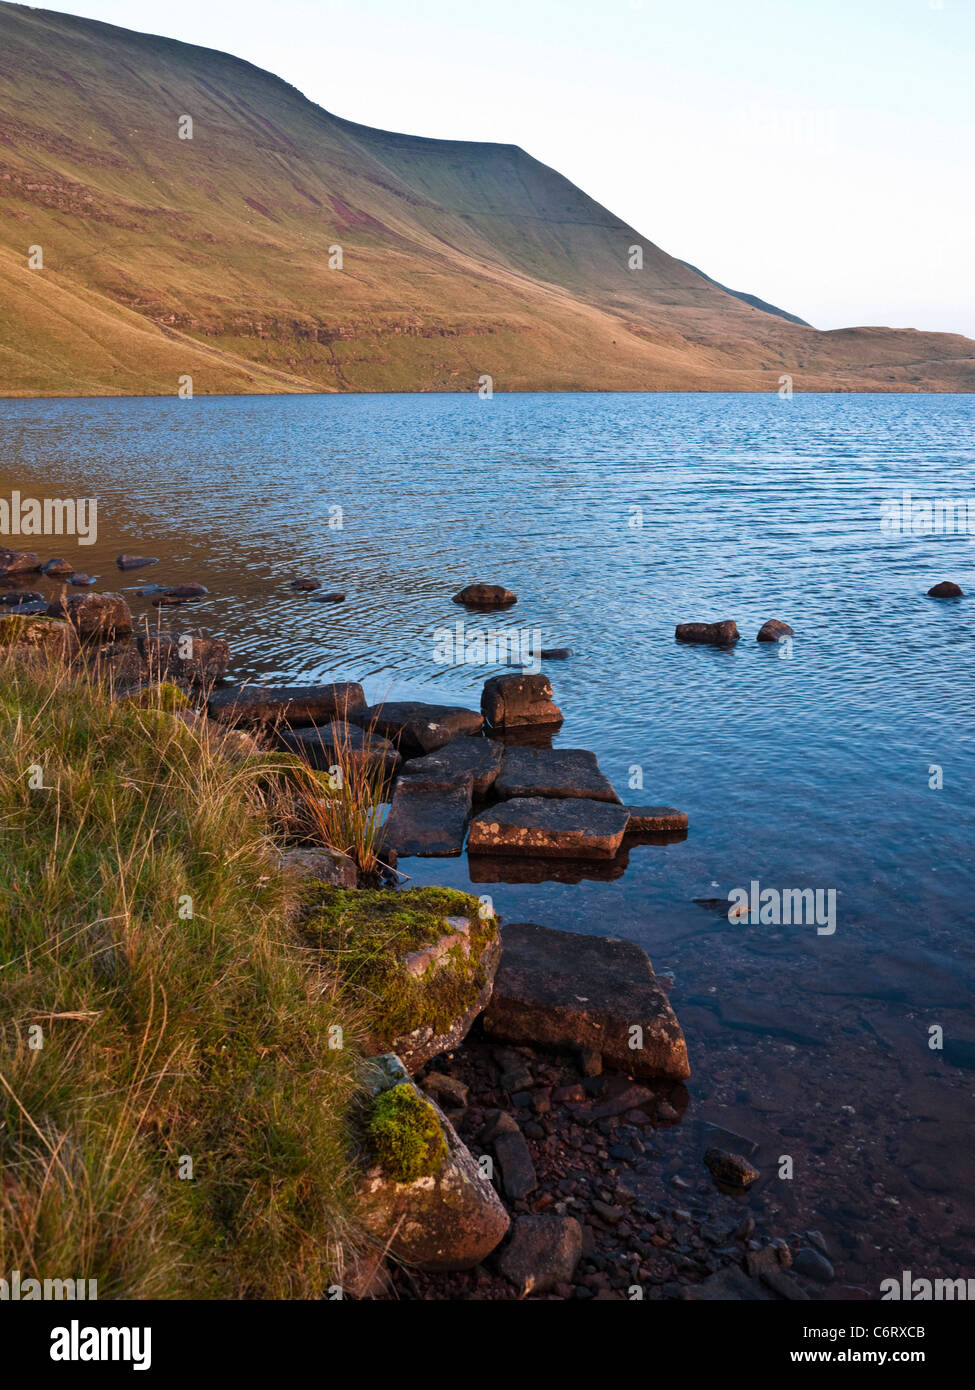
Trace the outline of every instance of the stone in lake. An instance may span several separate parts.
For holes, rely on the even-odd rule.
[[[444,789],[465,784],[469,776],[472,780],[473,794],[475,798],[484,798],[495,781],[501,767],[503,748],[497,743],[480,737],[467,735],[454,738],[445,747],[409,762],[402,775],[413,780],[422,779],[429,787],[438,786]]]
[[[41,592],[24,590],[13,590],[0,594],[0,608],[19,609],[26,605],[43,604],[46,610],[49,602]]]
[[[314,594],[313,601],[319,603],[339,603],[344,601],[346,597],[345,592],[341,592],[336,591],[322,594]]]
[[[724,646],[732,645],[741,639],[735,622],[729,619],[716,622],[695,622],[678,624],[675,633],[676,641]]]
[[[453,596],[453,601],[467,606],[491,608],[509,606],[517,602],[517,595],[503,586],[487,583],[477,582],[469,585]]]
[[[479,1264],[499,1245],[511,1222],[491,1183],[485,1180],[479,1166],[439,1107],[415,1086],[398,1057],[389,1053],[370,1064],[378,1080],[371,1081],[374,1095],[379,1096],[398,1086],[407,1087],[431,1109],[443,1141],[436,1171],[410,1182],[399,1182],[377,1162],[361,1177],[357,1192],[357,1215],[362,1225],[393,1258],[424,1271],[434,1272],[469,1269]]]
[[[935,585],[927,591],[927,596],[938,598],[959,597],[964,596],[963,591],[959,585],[951,581],[942,581]]]
[[[383,736],[392,740],[404,757],[412,757],[428,753],[445,746],[457,735],[480,733],[483,722],[482,717],[474,711],[461,707],[437,705],[414,701],[384,703],[362,708],[354,717],[354,722],[370,727]]]
[[[495,730],[537,725],[543,726],[561,724],[563,719],[561,711],[553,702],[553,687],[548,677],[540,674],[494,676],[485,682],[481,699],[481,709],[485,719]]]
[[[199,686],[207,686],[225,676],[230,663],[231,655],[229,646],[224,639],[199,637],[188,634],[142,633],[136,639],[137,648],[145,664],[148,678],[157,681],[184,680]]]
[[[80,637],[87,639],[106,639],[128,636],[132,630],[132,616],[128,604],[121,595],[112,593],[66,595],[48,606],[47,612],[50,617],[66,618],[72,623]]]
[[[383,845],[394,849],[399,858],[414,856],[429,857],[444,857],[460,855],[471,811],[472,793],[472,779],[469,773],[463,781],[447,789],[428,786],[423,780],[402,776],[397,781],[389,813],[383,828]]]
[[[311,592],[321,587],[321,581],[313,578],[297,578],[292,580],[289,586],[292,590],[304,592]]]
[[[41,567],[41,573],[48,577],[56,578],[70,576],[74,571],[74,567],[68,560],[61,558],[55,558],[44,563]]]
[[[157,557],[139,556],[127,553],[122,553],[116,559],[116,564],[120,571],[135,570],[160,563]]]
[[[336,719],[351,719],[366,707],[362,686],[354,682],[339,682],[330,684],[273,688],[254,685],[235,685],[212,693],[208,701],[208,716],[222,723],[239,724],[253,727],[287,725],[298,727],[311,724],[326,724]]]
[[[186,583],[165,588],[164,596],[171,599],[186,600],[196,599],[206,596],[210,591],[200,583]]]
[[[770,619],[763,624],[757,635],[757,642],[778,642],[782,637],[794,636],[794,629],[786,622],[775,619]]]
[[[501,928],[502,956],[490,1002],[482,1020],[486,1035],[505,1042],[562,1049],[598,1049],[605,1066],[639,1079],[664,1078],[684,1082],[690,1075],[685,1038],[666,995],[643,948],[629,941],[566,932],[528,923],[511,923]]]
[[[80,572],[73,572],[67,579],[68,584],[77,587],[91,587],[97,580],[98,576],[89,576],[88,574]]]
[[[12,612],[4,610],[0,612],[0,653],[13,651],[24,654],[37,654],[58,660],[75,658],[79,650],[79,639],[74,627],[66,621],[53,620],[49,617]]]
[[[626,833],[651,833],[686,830],[688,823],[688,814],[669,806],[642,806],[628,805],[624,807],[630,817]]]
[[[621,805],[585,798],[515,797],[491,807],[475,816],[471,823],[468,848],[472,855],[521,855],[576,859],[610,859],[620,847],[628,822],[628,814]]]
[[[392,742],[355,724],[342,721],[334,721],[324,726],[313,725],[305,728],[279,730],[278,740],[283,748],[300,756],[312,766],[324,770],[340,765],[346,775],[363,775],[368,778],[376,777],[389,781],[402,761]]]
[[[22,573],[27,573],[40,570],[41,566],[38,554],[16,551],[0,545],[0,577]]]
[[[545,1293],[557,1285],[571,1283],[583,1249],[583,1234],[581,1224],[572,1216],[544,1213],[531,1215],[522,1214],[515,1218],[511,1239],[498,1256],[496,1261],[498,1272],[516,1288],[521,1296]]]
[[[745,1188],[757,1180],[760,1175],[744,1156],[718,1147],[709,1147],[705,1153],[704,1162],[716,1183],[733,1188]]]
[[[620,800],[610,781],[600,772],[595,754],[583,749],[536,749],[528,747],[512,747],[505,749],[500,771],[494,787],[497,797],[502,800],[516,797],[585,798],[619,804]]]

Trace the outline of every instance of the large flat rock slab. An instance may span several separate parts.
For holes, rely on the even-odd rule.
[[[314,768],[326,770],[339,766],[347,774],[390,779],[402,761],[392,742],[357,725],[343,721],[334,721],[325,726],[313,725],[304,728],[280,730],[277,740],[283,748],[300,756]]]
[[[354,721],[392,741],[404,757],[420,756],[442,748],[458,735],[480,733],[483,723],[482,714],[463,707],[439,705],[416,701],[383,702],[363,708],[352,717]]]
[[[684,831],[688,828],[688,814],[673,807],[652,805],[648,806],[626,804],[624,808],[629,814],[628,834],[648,834]]]
[[[422,780],[428,786],[446,789],[464,784],[471,778],[474,797],[484,798],[497,778],[502,764],[503,749],[501,745],[480,737],[460,736],[436,752],[411,760],[403,770],[403,776],[415,781]]]
[[[468,847],[471,854],[542,856],[552,858],[611,859],[620,848],[629,818],[624,808],[607,802],[578,797],[559,799],[544,797],[515,797],[491,807],[475,816],[471,823]]]
[[[212,692],[207,707],[209,716],[218,722],[251,726],[299,726],[328,723],[334,720],[349,719],[366,706],[362,686],[354,682],[339,682],[329,684],[274,688],[255,685],[236,685]]]
[[[483,1017],[484,1032],[496,1039],[521,1044],[598,1049],[606,1065],[638,1078],[664,1078],[684,1082],[690,1075],[685,1039],[666,994],[656,978],[649,957],[637,944],[628,941],[566,932],[528,923],[511,923],[502,928],[502,956],[490,1002]]]
[[[583,798],[620,804],[620,799],[611,783],[601,772],[594,754],[584,749],[540,749],[528,747],[512,747],[505,749],[499,774],[494,785],[495,794],[502,800],[516,797]]]
[[[472,805],[472,780],[469,774],[461,784],[445,788],[428,785],[423,781],[401,776],[396,785],[389,813],[383,828],[382,840],[384,848],[395,850],[398,857],[444,857],[458,855],[462,852]]]

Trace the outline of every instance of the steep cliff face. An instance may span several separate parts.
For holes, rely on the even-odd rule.
[[[870,328],[823,334],[722,286],[652,244],[561,176],[516,147],[423,139],[370,129],[332,116],[277,78],[228,55],[49,12],[0,3],[0,394],[172,393],[182,375],[191,375],[196,392],[474,389],[485,372],[500,390],[770,390],[787,371],[800,389],[975,389],[975,342],[956,336]]]

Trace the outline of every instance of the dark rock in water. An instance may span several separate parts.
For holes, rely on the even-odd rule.
[[[508,1042],[568,1049],[598,1048],[605,1066],[642,1079],[662,1077],[683,1082],[690,1074],[685,1039],[667,996],[655,976],[649,957],[633,942],[560,931],[528,923],[515,923],[502,926],[502,957],[492,996],[482,1021],[486,1035]]]
[[[39,557],[33,553],[21,552],[0,546],[0,577],[37,571],[41,568]]]
[[[381,735],[392,740],[404,757],[418,756],[446,746],[456,735],[480,733],[483,721],[481,716],[474,711],[461,707],[437,705],[413,701],[387,702],[364,708],[354,716],[354,722],[373,728]]]
[[[629,818],[627,833],[648,833],[685,830],[688,825],[688,814],[668,806],[645,806],[625,805]]]
[[[622,807],[608,802],[576,797],[566,799],[517,797],[500,803],[480,813],[472,820],[468,847],[472,854],[522,855],[577,859],[611,859],[620,847],[629,817]]]
[[[628,866],[630,856],[623,850],[610,859],[579,859],[538,856],[486,854],[474,852],[468,854],[468,873],[472,883],[540,884],[551,882],[575,884],[585,881],[612,882],[622,878]]]
[[[565,660],[574,655],[574,650],[570,647],[562,647],[560,648],[543,648],[539,654],[542,659],[551,660]]]
[[[757,635],[757,642],[778,642],[781,638],[794,635],[794,629],[786,622],[774,619],[770,619],[763,624]]]
[[[0,594],[0,607],[17,609],[27,604],[42,603],[46,609],[49,601],[40,593],[36,591],[20,590],[13,590]]]
[[[336,603],[343,602],[347,595],[343,592],[329,592],[322,594],[315,594],[313,598],[313,602],[324,603]]]
[[[134,591],[138,597],[148,597],[154,595],[166,593],[166,586],[155,584],[149,584],[138,588]]]
[[[146,557],[123,553],[116,558],[116,564],[120,571],[134,570],[160,563],[157,557]]]
[[[205,596],[210,592],[206,587],[198,583],[188,583],[167,587],[164,592],[166,597],[174,599],[186,600],[200,598]]]
[[[472,780],[473,796],[479,798],[485,797],[496,779],[501,766],[503,750],[500,745],[477,736],[460,735],[439,750],[410,761],[400,776],[414,781],[421,779],[430,787],[436,786],[444,789],[465,784],[469,776]]]
[[[340,682],[331,684],[272,688],[255,685],[236,685],[214,692],[208,700],[208,715],[219,722],[255,726],[271,726],[288,725],[298,727],[310,724],[326,724],[336,719],[349,719],[359,722],[355,716],[366,706],[362,686],[353,682]]]
[[[383,828],[383,844],[393,847],[400,858],[413,856],[444,857],[459,855],[463,849],[464,839],[471,810],[472,780],[469,774],[464,782],[448,789],[430,788],[420,780],[414,781],[402,775],[397,782],[388,816]]]
[[[41,573],[48,577],[66,577],[74,572],[74,567],[70,562],[62,558],[56,558],[45,562],[41,567]]]
[[[67,578],[67,582],[71,585],[77,587],[88,587],[93,585],[97,580],[98,576],[90,576],[84,573],[78,572],[74,572]]]
[[[744,1188],[751,1185],[760,1175],[744,1156],[718,1147],[711,1147],[705,1152],[704,1162],[716,1182],[725,1186],[735,1188]]]
[[[520,726],[561,724],[563,718],[560,709],[552,702],[553,688],[549,678],[539,674],[494,676],[485,682],[481,699],[481,709],[485,719],[492,727],[505,730]]]
[[[172,596],[164,594],[152,600],[153,606],[157,607],[175,607],[184,606],[194,601],[191,597],[182,597]]]
[[[544,750],[513,746],[505,750],[500,772],[495,783],[495,794],[501,799],[518,797],[583,798],[619,804],[620,799],[609,781],[600,771],[595,755],[587,750],[563,748]]]
[[[741,638],[734,620],[723,620],[717,622],[705,623],[697,622],[678,624],[675,633],[676,640],[689,643],[696,643],[725,646],[732,645]]]
[[[200,637],[189,634],[172,635],[165,634],[140,634],[137,638],[137,648],[145,664],[148,678],[155,681],[189,681],[198,686],[207,686],[224,677],[230,664],[231,654],[227,642],[222,639]]]
[[[518,1215],[515,1220],[511,1238],[496,1260],[498,1272],[512,1284],[521,1295],[545,1293],[557,1285],[571,1283],[583,1249],[583,1234],[581,1224],[572,1216],[543,1213],[535,1215]]]
[[[316,768],[326,770],[339,766],[346,776],[362,775],[369,778],[379,777],[388,782],[402,761],[392,742],[355,724],[342,721],[334,721],[324,726],[316,725],[298,729],[281,729],[278,734],[278,741],[283,748],[300,756]]]
[[[835,1271],[830,1261],[817,1250],[810,1247],[802,1247],[793,1258],[793,1268],[797,1274],[823,1284],[831,1284],[835,1277]]]
[[[939,598],[956,597],[963,597],[963,591],[959,585],[951,581],[942,581],[935,585],[927,591],[927,596]]]
[[[503,1193],[511,1201],[521,1200],[537,1187],[537,1175],[528,1145],[520,1130],[515,1126],[513,1131],[501,1133],[493,1141],[494,1152],[500,1172],[500,1182]]]
[[[47,612],[49,616],[69,619],[82,639],[127,637],[132,632],[132,615],[128,605],[122,596],[114,593],[66,595],[49,605]]]
[[[714,911],[726,916],[729,909],[730,903],[729,897],[723,898],[693,898],[694,904],[700,906],[706,910]]]
[[[452,597],[454,602],[473,607],[493,608],[510,606],[517,601],[517,595],[503,586],[484,583],[474,583],[467,586]]]
[[[321,581],[313,578],[298,578],[291,581],[289,586],[292,590],[304,592],[309,592],[317,589],[321,587]]]

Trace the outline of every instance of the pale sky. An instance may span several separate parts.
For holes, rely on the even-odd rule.
[[[503,0],[97,0],[50,7],[231,52],[279,75],[331,112],[366,124],[433,137],[511,142],[556,168],[649,239],[732,288],[757,294],[822,328],[874,324],[975,333],[975,0]]]

